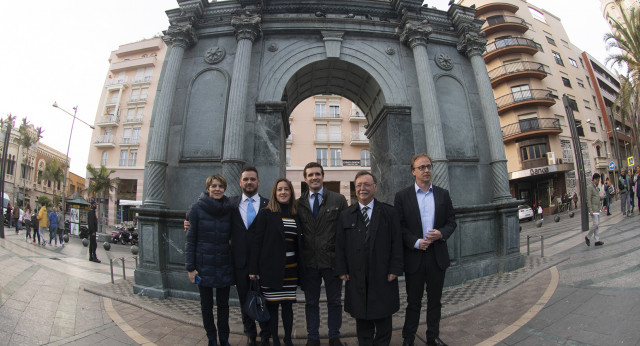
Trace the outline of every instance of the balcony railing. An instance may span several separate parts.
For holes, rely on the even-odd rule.
[[[525,46],[537,49],[539,51],[543,51],[542,46],[533,40],[521,37],[511,37],[509,38],[498,39],[494,41],[487,44],[486,49],[486,54],[490,53],[496,50],[508,47],[515,46]]]
[[[106,85],[107,87],[114,86],[122,85],[127,83],[128,79],[126,76],[123,78],[111,78],[107,80]]]
[[[506,125],[501,128],[502,132],[503,138],[504,139],[529,132],[536,131],[540,132],[542,130],[549,130],[552,132],[561,133],[562,129],[560,125],[559,120],[554,118],[532,118],[530,119],[525,119],[518,122]]]
[[[492,12],[501,11],[505,11],[513,13],[517,12],[519,8],[518,6],[510,3],[494,2],[477,7],[475,17],[485,17],[485,14]]]
[[[513,105],[522,104],[543,105],[550,106],[554,105],[558,96],[554,95],[551,91],[543,89],[529,89],[515,92],[502,96],[496,99],[496,103],[499,113],[503,112],[512,108]]]
[[[369,144],[369,140],[363,133],[362,135],[359,131],[355,131],[351,133],[350,140],[350,144],[353,145],[367,145]]]
[[[128,104],[139,103],[146,103],[147,99],[146,97],[144,98],[133,98],[128,100],[127,102]]]
[[[120,142],[121,145],[138,145],[139,143],[139,138],[123,137]]]
[[[493,69],[488,72],[493,87],[511,79],[520,78],[534,78],[543,79],[550,73],[549,66],[540,63],[528,61],[520,61],[518,62],[508,63]]]
[[[141,77],[135,77],[132,83],[135,84],[145,83],[149,83],[151,80],[152,76],[145,76]]]
[[[142,123],[143,119],[143,117],[141,116],[137,116],[133,117],[127,117],[124,121],[124,123]]]
[[[119,116],[114,115],[110,115],[108,116],[104,116],[98,119],[96,122],[97,125],[108,125],[118,124],[120,120]]]
[[[97,136],[94,142],[94,144],[99,145],[115,145],[115,136],[113,135],[99,135],[101,136]]]
[[[487,18],[485,23],[480,31],[487,34],[491,34],[503,30],[509,30],[516,31],[522,33],[526,32],[529,28],[528,23],[523,19],[519,17],[514,16],[496,15]]]

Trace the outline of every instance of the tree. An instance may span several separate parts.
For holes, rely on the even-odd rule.
[[[631,123],[634,135],[634,139],[635,143],[633,143],[636,149],[640,148],[640,138],[638,138],[638,111],[636,105],[638,105],[639,98],[639,94],[634,85],[630,77],[626,76],[620,76],[620,89],[615,101],[614,107],[612,108],[614,113],[620,116],[624,125],[628,119],[630,123]]]
[[[28,163],[29,151],[33,145],[37,143],[42,136],[43,131],[41,127],[36,128],[35,136],[30,130],[31,127],[26,117],[23,119],[18,131],[20,135],[18,142],[19,148],[24,148],[25,151],[22,154],[23,161],[23,165],[25,170],[25,176],[23,180],[23,198],[26,197],[26,182],[29,176],[28,167],[29,167]]]
[[[116,189],[120,182],[120,178],[111,178],[111,174],[116,172],[112,169],[108,169],[103,165],[98,169],[87,163],[87,170],[91,176],[89,182],[88,192],[94,196],[100,198],[108,198],[109,192]],[[100,227],[102,227],[101,217],[102,213],[98,209],[98,218]],[[101,206],[99,202],[97,206]]]
[[[64,172],[63,165],[55,158],[46,164],[42,177],[46,180],[53,183],[54,187],[54,192],[56,183],[60,184],[64,178]],[[57,196],[55,193],[52,195]],[[61,193],[64,195],[64,192]]]
[[[629,15],[624,11],[622,12],[623,18],[623,22],[619,22],[612,18],[608,18],[613,22],[614,33],[606,33],[604,39],[607,44],[607,50],[614,48],[619,49],[621,52],[615,52],[606,58],[605,63],[611,63],[621,66],[626,65],[629,74],[634,85],[637,85],[640,80],[640,15],[632,8]]]
[[[48,197],[43,195],[38,197],[37,201],[40,206],[44,206],[48,207],[51,206],[51,201]],[[37,213],[37,210],[36,211]]]

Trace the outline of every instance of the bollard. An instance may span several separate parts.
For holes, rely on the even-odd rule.
[[[527,235],[527,256],[531,255],[530,254],[530,241],[531,235]]]
[[[544,257],[544,236],[542,235],[540,235],[541,247],[541,257]]]
[[[111,279],[112,284],[114,284],[113,266],[113,259],[110,258],[109,260],[110,262]]]
[[[136,268],[138,268],[138,256],[133,256],[136,262]]]
[[[120,258],[122,262],[123,278],[124,279],[126,279],[125,270],[125,258],[123,257],[121,258]]]

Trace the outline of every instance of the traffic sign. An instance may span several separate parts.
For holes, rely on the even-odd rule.
[[[628,165],[629,167],[634,166],[634,160],[633,156],[627,158]]]
[[[609,164],[609,170],[615,170],[616,168],[615,162],[613,161],[612,160]]]

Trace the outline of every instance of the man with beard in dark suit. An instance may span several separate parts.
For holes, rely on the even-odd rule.
[[[233,208],[231,220],[231,245],[234,267],[236,286],[241,306],[244,306],[250,285],[248,260],[250,248],[250,234],[252,234],[255,228],[253,222],[259,210],[267,206],[269,200],[259,195],[258,190],[260,182],[257,169],[252,166],[245,166],[242,171],[239,183],[242,191],[242,195],[231,197],[230,201]],[[244,332],[248,339],[247,344],[249,346],[257,345],[257,330],[254,319],[252,319],[243,312],[242,317],[244,328]],[[269,345],[270,333],[268,327],[268,323],[260,323],[260,334],[261,340],[260,345]],[[188,221],[185,221],[185,230],[189,225]]]
[[[404,253],[404,269],[406,278],[407,306],[402,335],[404,339],[403,346],[413,345],[419,322],[422,300],[426,283],[427,301],[427,345],[446,345],[439,337],[439,327],[441,316],[441,299],[446,270],[450,263],[446,241],[453,233],[457,225],[451,199],[448,190],[432,185],[431,181],[433,168],[431,159],[426,153],[414,155],[411,161],[411,169],[416,181],[413,185],[398,192],[395,197],[394,206],[399,217],[403,235]]]

